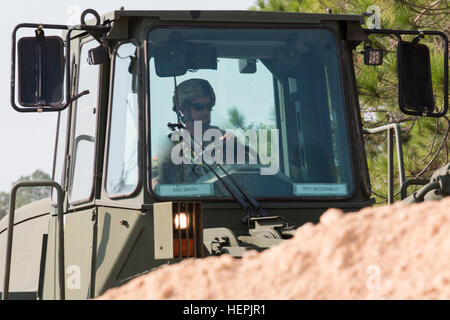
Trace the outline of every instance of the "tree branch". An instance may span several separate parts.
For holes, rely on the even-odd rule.
[[[448,135],[450,128],[450,123],[449,119],[445,116],[444,117],[447,121],[447,128],[444,135],[441,143],[436,153],[433,157],[425,167],[424,169],[417,174],[416,175],[415,177],[417,178],[421,176],[428,168],[436,158],[442,149],[444,145],[444,144],[447,140]]]

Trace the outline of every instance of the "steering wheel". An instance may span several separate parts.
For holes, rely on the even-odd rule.
[[[292,194],[292,180],[281,172],[274,175],[262,175],[260,170],[264,167],[260,164],[252,164],[234,165],[226,164],[222,166],[235,181],[245,190],[246,190],[255,196],[265,196],[269,195],[282,197],[287,195]],[[229,193],[213,172],[208,172],[196,180],[195,183],[202,184],[213,184],[214,186],[216,196],[229,196]],[[222,178],[233,188],[233,184],[227,176],[222,170],[215,170],[218,176]]]
[[[230,176],[234,176],[239,173],[252,174],[259,175],[259,171],[262,166],[258,164],[252,164],[254,165],[246,164],[241,165],[231,164],[222,164],[221,166]],[[211,171],[198,178],[195,182],[196,184],[211,183],[221,185],[217,176]],[[224,179],[231,184],[225,172],[219,168],[217,164],[211,165],[212,169],[213,168],[217,175]]]
[[[213,158],[219,157],[222,161],[222,165],[231,163],[227,163],[227,147],[226,143],[227,139],[235,139],[233,146],[233,164],[237,164],[239,159],[238,158],[239,149],[238,145],[243,146],[234,135],[228,136],[226,132],[221,138],[221,143],[219,148],[216,148],[217,145],[215,141],[209,144],[203,148],[203,151],[198,154],[194,156],[194,163],[201,163],[201,156],[205,161],[205,154],[212,158],[206,160],[216,160]],[[252,149],[247,145],[244,145],[244,155],[243,160],[251,164],[261,164],[259,157],[256,151]],[[207,161],[208,165],[214,169],[215,171],[218,166],[215,161]],[[211,155],[213,151],[220,153],[213,156]]]

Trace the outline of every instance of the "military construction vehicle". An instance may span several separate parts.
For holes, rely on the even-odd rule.
[[[382,63],[382,50],[373,47],[370,37],[384,35],[398,37],[397,56],[399,91],[399,106],[404,113],[427,117],[439,117],[446,114],[448,106],[448,39],[442,32],[365,29],[365,15],[348,15],[241,11],[127,11],[122,9],[103,16],[88,8],[81,16],[81,24],[72,26],[26,23],[16,26],[12,35],[11,104],[18,112],[59,112],[52,181],[18,183],[11,192],[10,214],[0,222],[0,275],[3,299],[90,299],[158,267],[188,259],[224,254],[241,257],[247,249],[262,250],[291,238],[297,227],[307,222],[318,222],[321,214],[332,207],[352,212],[373,204],[363,135],[381,132],[388,132],[390,203],[393,199],[393,142],[396,137],[402,194],[410,184],[426,184],[418,191],[406,201],[422,201],[428,197],[438,198],[449,194],[449,167],[444,167],[429,181],[404,181],[399,124],[393,124],[374,129],[363,129],[357,94],[353,58],[357,46],[364,43],[364,60],[368,67]],[[444,106],[435,106],[431,82],[429,49],[419,41],[430,36],[443,38],[445,42],[444,77]],[[44,185],[53,188],[51,197],[14,210],[17,189]],[[25,35],[17,40],[19,32]]]

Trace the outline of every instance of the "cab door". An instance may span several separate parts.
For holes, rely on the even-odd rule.
[[[100,69],[100,65],[89,65],[88,60],[88,51],[98,46],[98,42],[89,36],[88,38],[73,41],[73,48],[80,48],[76,55],[73,71],[75,76],[74,94],[88,89],[90,93],[81,97],[72,104],[70,124],[70,133],[68,151],[65,168],[62,173],[65,177],[66,203],[64,212],[65,272],[65,299],[86,299],[91,297],[92,286],[91,279],[93,250],[95,246],[96,209],[94,205],[94,197],[96,170],[97,143],[99,115]],[[56,217],[52,217],[49,228],[49,251],[46,275],[54,274],[57,269],[56,257],[57,249],[53,228],[56,224]],[[53,299],[58,298],[59,294],[56,281],[57,277],[48,276],[45,281],[44,298]]]
[[[96,157],[99,115],[100,65],[92,65],[88,63],[88,51],[98,46],[98,42],[91,38],[81,40],[78,64],[77,93],[87,89],[91,92],[78,99],[72,111],[71,152],[68,185],[68,196],[69,208],[65,220],[65,243],[66,299],[82,299],[91,298],[91,285],[92,260],[95,237],[96,209],[93,205],[95,185]]]

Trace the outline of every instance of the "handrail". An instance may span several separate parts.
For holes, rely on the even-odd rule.
[[[60,299],[65,301],[65,290],[64,257],[64,234],[63,211],[63,191],[60,185],[53,181],[28,181],[16,183],[12,188],[10,198],[8,223],[8,227],[6,251],[5,267],[2,300],[8,300],[11,264],[12,248],[13,232],[14,226],[15,204],[17,190],[22,187],[54,187],[57,191],[58,240],[59,250],[58,249],[59,275]]]
[[[403,155],[400,131],[400,123],[392,123],[375,128],[363,129],[363,132],[367,134],[372,134],[379,133],[384,131],[388,132],[388,188],[388,204],[394,203],[393,182],[393,136],[392,129],[395,133],[397,152],[397,156],[399,169],[399,175],[400,185],[404,184],[405,177]]]

